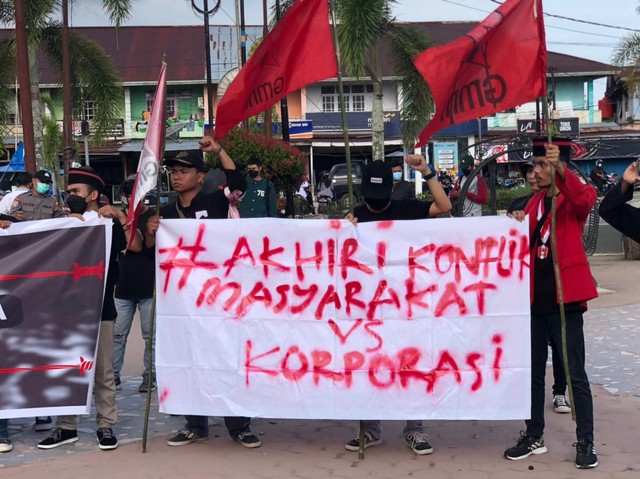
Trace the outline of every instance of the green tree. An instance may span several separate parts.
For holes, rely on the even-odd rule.
[[[625,82],[629,92],[636,92],[640,86],[640,33],[634,32],[623,37],[613,54],[613,63],[617,65],[625,68],[626,79]],[[640,4],[635,10],[640,14]]]
[[[348,76],[360,79],[368,78],[373,87],[372,124],[372,138],[373,160],[384,160],[384,128],[382,58],[383,43],[390,45],[395,63],[395,76],[401,78],[401,91],[400,104],[403,142],[408,147],[412,147],[419,133],[429,120],[434,110],[433,100],[429,90],[422,77],[413,64],[413,57],[434,44],[424,33],[409,26],[396,23],[391,11],[397,0],[334,0],[337,20],[337,33],[342,66]],[[281,3],[283,12],[293,4],[293,0],[286,0]]]
[[[99,143],[114,126],[121,115],[121,107],[123,95],[118,72],[110,58],[97,43],[72,31],[70,41],[70,52],[72,68],[72,94],[74,111],[83,111],[84,101],[92,101],[95,107],[92,123],[93,140]],[[39,89],[39,68],[36,55],[38,48],[46,54],[50,62],[62,76],[62,53],[61,44],[62,24],[53,19],[60,16],[62,0],[28,0],[25,4],[29,50],[31,82],[31,95],[34,124],[37,168],[44,167],[45,148],[42,101]],[[10,88],[15,78],[15,39],[8,39],[0,42],[0,61],[3,66],[0,76],[0,101],[6,109],[6,102],[1,101],[11,95]],[[131,0],[102,0],[102,6],[112,23],[118,28],[131,13]],[[6,25],[13,25],[15,19],[14,0],[0,0],[0,22]]]

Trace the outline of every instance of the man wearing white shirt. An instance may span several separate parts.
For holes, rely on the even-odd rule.
[[[0,202],[0,214],[9,215],[11,207],[15,199],[21,194],[29,191],[29,187],[32,181],[33,177],[30,173],[26,172],[19,172],[16,176],[16,181],[17,187],[13,190],[5,195]]]

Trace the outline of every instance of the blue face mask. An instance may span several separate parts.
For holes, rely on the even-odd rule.
[[[36,186],[36,191],[40,194],[46,194],[49,190],[49,184],[45,183],[38,183]]]
[[[393,172],[393,181],[398,181],[402,180],[403,174],[402,172]]]

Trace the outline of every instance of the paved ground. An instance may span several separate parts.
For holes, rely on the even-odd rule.
[[[367,450],[367,459],[358,462],[356,454],[345,451],[342,444],[354,434],[354,423],[339,421],[255,420],[253,428],[264,441],[260,449],[248,450],[230,441],[219,419],[212,418],[210,440],[180,448],[169,448],[164,441],[168,435],[182,426],[182,419],[159,414],[155,397],[151,408],[148,453],[140,452],[145,398],[136,391],[141,378],[134,376],[141,365],[142,348],[139,333],[131,339],[123,372],[128,376],[118,396],[120,419],[116,431],[122,445],[115,451],[99,451],[96,446],[93,420],[85,417],[80,424],[80,442],[48,451],[39,451],[34,444],[47,433],[33,433],[30,420],[12,420],[11,432],[17,448],[11,453],[0,455],[0,478],[40,479],[44,477],[74,479],[105,473],[118,478],[167,478],[212,475],[221,478],[255,477],[342,478],[391,478],[427,475],[431,478],[559,478],[577,477],[625,479],[638,479],[640,475],[640,299],[638,292],[640,263],[623,261],[620,255],[604,255],[591,257],[593,272],[602,291],[601,297],[593,301],[585,322],[589,370],[593,385],[596,426],[596,445],[601,466],[591,471],[579,471],[574,467],[573,426],[569,415],[556,415],[548,406],[546,440],[550,453],[511,463],[501,458],[504,448],[511,445],[523,425],[521,421],[434,421],[427,425],[436,452],[430,456],[416,457],[405,445],[401,437],[402,423],[385,421],[384,446]]]

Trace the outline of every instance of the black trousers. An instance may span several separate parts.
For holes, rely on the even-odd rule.
[[[549,341],[552,340],[558,346],[558,359],[562,359],[562,347],[560,314],[538,315],[532,312],[531,325],[531,357],[532,379],[531,402],[531,419],[526,421],[527,427],[527,434],[534,437],[541,437],[544,432],[545,375]],[[585,370],[585,349],[583,329],[583,317],[581,311],[566,311],[567,345],[570,375],[573,390],[576,421],[576,436],[578,440],[583,439],[593,441],[593,402],[588,377]]]

